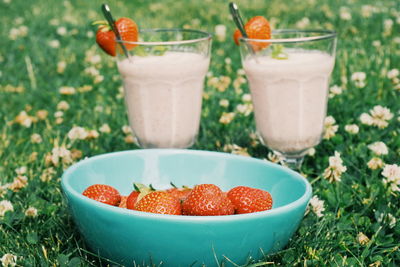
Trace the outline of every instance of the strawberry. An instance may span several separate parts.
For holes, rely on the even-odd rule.
[[[271,37],[271,28],[269,23],[267,19],[262,16],[256,16],[252,18],[251,18],[244,26],[246,33],[250,39],[270,39]],[[257,51],[261,50],[269,45],[269,43],[261,42],[254,42],[251,44],[254,50]],[[239,30],[240,29],[236,29],[233,36],[234,40],[237,45],[239,45],[239,38],[243,36]]]
[[[123,208],[127,208],[127,200],[128,196],[121,196],[121,200],[118,206],[118,207]]]
[[[271,209],[273,202],[272,198],[269,192],[259,189],[243,186],[238,186],[228,191],[227,195],[230,200],[233,204],[235,208],[235,213],[238,214],[257,212]]]
[[[147,194],[137,202],[135,206],[135,210],[146,212],[163,214],[178,215],[182,215],[181,209],[181,205],[179,200],[168,193],[163,191],[154,191]]]
[[[234,210],[231,202],[218,186],[211,184],[201,184],[195,186],[187,197],[182,204],[182,212],[184,215],[207,216],[224,215],[228,215],[233,214]]]
[[[126,204],[126,208],[129,209],[133,210],[135,206],[136,202],[137,204],[138,197],[140,193],[139,191],[132,191],[128,197],[127,196]]]
[[[190,193],[192,189],[187,187],[179,188],[174,187],[174,188],[167,189],[166,192],[170,194],[181,201],[181,202],[185,200]]]
[[[103,21],[93,23],[99,25],[96,35],[96,41],[99,46],[108,54],[112,56],[116,56],[116,37],[114,33],[111,29],[107,22]],[[123,41],[132,42],[136,42],[138,39],[138,28],[135,22],[128,18],[122,18],[118,19],[115,23],[116,27]],[[129,50],[136,46],[135,44],[124,43],[125,47]]]
[[[85,190],[82,194],[87,197],[92,199],[109,205],[116,206],[120,203],[121,199],[121,195],[119,194],[118,190],[111,186],[102,184],[94,184],[85,189]]]

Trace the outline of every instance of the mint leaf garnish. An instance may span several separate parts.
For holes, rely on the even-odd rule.
[[[288,59],[288,55],[285,51],[284,53],[284,46],[280,44],[275,44],[274,46],[273,44],[272,52],[271,54],[272,58],[280,60],[284,60]]]

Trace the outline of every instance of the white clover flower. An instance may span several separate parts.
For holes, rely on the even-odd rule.
[[[310,148],[309,150],[308,148],[307,155],[313,157],[315,155],[316,151],[316,149],[314,148]]]
[[[373,12],[374,12],[374,7],[370,5],[363,5],[361,8],[361,13],[362,17],[367,18],[371,17]]]
[[[340,156],[340,152],[335,151],[334,156],[329,157],[329,166],[324,170],[323,177],[327,179],[330,183],[335,182],[341,181],[341,177],[343,173],[347,170],[347,167],[343,165],[343,162]]]
[[[394,22],[392,19],[385,19],[384,22],[384,26],[385,30],[390,31],[392,29]]]
[[[242,76],[246,75],[245,74],[245,70],[241,68],[237,70],[237,75]]]
[[[312,209],[313,213],[315,213],[317,217],[322,217],[325,210],[324,203],[324,201],[319,199],[317,195],[314,195],[310,200],[311,211]]]
[[[388,126],[388,122],[387,121],[391,120],[393,117],[394,116],[388,108],[377,105],[378,106],[374,106],[372,110],[370,110],[370,113],[373,119],[373,125],[378,127],[379,128],[384,128]]]
[[[359,244],[364,245],[368,244],[370,240],[364,233],[360,232],[359,232],[357,236],[357,240]]]
[[[86,139],[95,139],[99,137],[99,134],[97,130],[90,130],[87,132],[87,136]]]
[[[28,217],[36,217],[38,213],[38,210],[37,209],[33,207],[29,207],[25,212],[25,216]]]
[[[57,109],[60,110],[68,110],[70,107],[71,106],[67,103],[69,102],[67,102],[63,100],[64,101],[60,101],[57,105]]]
[[[59,90],[60,94],[65,95],[72,95],[76,93],[76,89],[72,87],[64,86],[62,87],[60,87]]]
[[[221,99],[219,102],[219,104],[220,106],[225,108],[229,106],[229,100],[225,99]]]
[[[27,167],[25,166],[21,166],[23,167],[20,167],[16,169],[15,170],[16,174],[18,175],[22,175],[26,174],[27,170]]]
[[[222,24],[219,24],[215,26],[215,34],[217,38],[217,40],[221,42],[225,41],[226,37],[226,26]]]
[[[126,134],[132,134],[132,131],[130,126],[126,125],[125,124],[122,128],[123,133]]]
[[[66,35],[67,34],[67,30],[66,27],[62,26],[60,27],[58,27],[57,30],[57,34],[61,35],[62,36]]]
[[[338,130],[339,126],[334,124],[336,123],[336,120],[332,117],[334,116],[327,116],[324,121],[324,134],[323,138],[328,140],[336,135],[336,133]]]
[[[64,146],[58,147],[60,146],[55,146],[52,150],[50,157],[50,160],[53,165],[57,167],[60,162],[60,161],[65,164],[69,164],[73,162],[72,157],[71,151],[69,150],[63,145]]]
[[[362,124],[369,125],[373,125],[373,119],[370,115],[366,113],[362,113],[360,116],[360,118],[359,118]]]
[[[54,113],[54,117],[57,118],[62,118],[64,114],[64,112],[62,111],[58,111]]]
[[[58,40],[52,40],[48,42],[48,45],[52,48],[59,48],[60,46],[60,41]]]
[[[73,141],[76,140],[83,140],[87,138],[88,136],[88,131],[83,128],[84,127],[74,126],[68,133],[67,135],[69,139]]]
[[[398,69],[392,69],[387,72],[387,77],[390,79],[398,78],[396,77],[399,76],[400,73]]]
[[[377,48],[381,47],[382,45],[382,44],[380,40],[375,40],[373,41],[372,42],[372,46],[376,47]]]
[[[100,132],[105,133],[110,133],[111,131],[111,129],[109,125],[105,123],[105,124],[102,125],[99,129]]]
[[[396,164],[391,164],[393,165],[387,164],[384,168],[381,174],[386,178],[382,179],[384,184],[388,184],[393,192],[400,192],[400,166],[399,166]]]
[[[35,144],[40,144],[43,140],[41,136],[39,135],[41,134],[35,133],[31,135],[31,142]]]
[[[232,62],[231,58],[227,57],[224,59],[225,64],[230,65]]]
[[[220,123],[223,124],[228,124],[234,119],[235,115],[236,114],[232,112],[226,113],[228,112],[223,112],[219,120]]]
[[[2,264],[3,267],[15,267],[17,263],[17,256],[14,255],[9,253],[5,253],[0,260]]]
[[[330,88],[329,92],[330,91],[329,97],[332,98],[337,95],[338,95],[342,94],[343,90],[340,86],[336,85],[335,85],[331,87]]]
[[[302,19],[297,22],[296,23],[296,28],[303,29],[307,28],[310,25],[310,21],[308,17],[303,17]]]
[[[355,134],[359,133],[359,129],[358,125],[354,124],[348,124],[350,125],[345,125],[345,131],[351,134]]]
[[[58,73],[62,73],[64,72],[67,65],[68,64],[64,61],[61,61],[57,63],[57,71]]]
[[[377,157],[373,157],[367,164],[368,168],[372,169],[373,170],[379,169],[383,167],[384,163],[382,159]]]
[[[348,8],[346,7],[340,7],[340,18],[343,20],[351,20],[352,18],[352,16]]]
[[[355,82],[356,87],[361,88],[365,87],[366,73],[364,72],[356,72],[351,75],[351,80]]]
[[[246,103],[244,104],[238,104],[236,107],[236,111],[237,109],[238,113],[240,113],[246,116],[249,116],[253,110],[253,105],[250,103]]]
[[[3,200],[1,201],[0,202],[0,217],[4,217],[5,213],[9,211],[14,211],[14,210],[13,206],[11,202],[7,200]]]
[[[388,148],[384,142],[378,141],[379,142],[375,142],[369,145],[368,146],[369,149],[375,154],[379,156],[380,155],[387,155],[388,153]]]
[[[29,115],[28,115],[26,111],[21,111],[16,117],[14,121],[22,126],[27,127],[25,128],[30,128],[32,124],[35,120],[35,118]]]
[[[243,102],[251,102],[252,101],[251,94],[243,94],[242,99]]]

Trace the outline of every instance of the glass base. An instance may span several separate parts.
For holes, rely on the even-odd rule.
[[[289,157],[284,157],[283,155],[281,162],[283,166],[287,167],[296,171],[300,171],[301,166],[304,159],[304,156],[302,157],[293,158]]]
[[[282,165],[296,171],[300,171],[301,166],[304,159],[304,153],[302,153],[298,155],[287,155],[280,153],[282,152],[275,151],[273,152],[279,156],[281,165]]]

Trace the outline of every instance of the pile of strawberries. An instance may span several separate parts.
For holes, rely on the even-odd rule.
[[[223,192],[219,187],[213,184],[201,184],[197,185],[192,188],[185,187],[179,188],[174,187],[166,190],[156,190],[151,187],[147,187],[141,184],[134,184],[135,190],[128,196],[121,196],[118,190],[109,185],[99,184],[95,184],[87,188],[82,194],[87,197],[106,204],[139,211],[162,214],[179,215],[204,216],[211,216],[241,214],[257,212],[271,209],[273,201],[270,193],[264,190],[243,186],[238,186],[231,189],[227,192]]]

